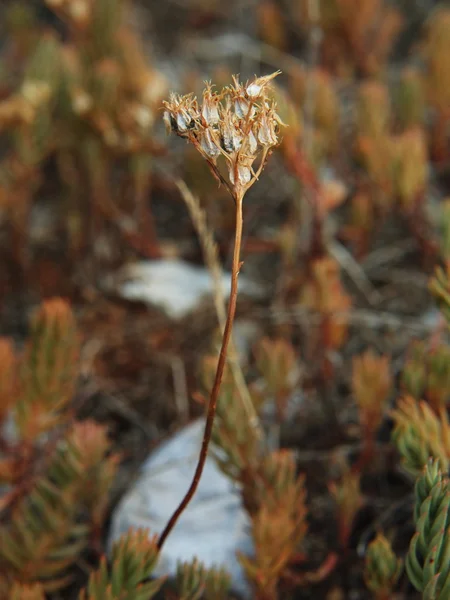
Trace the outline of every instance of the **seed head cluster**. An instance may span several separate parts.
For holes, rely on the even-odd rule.
[[[210,83],[205,84],[201,105],[192,94],[181,96],[172,93],[165,103],[164,120],[168,130],[192,142],[208,162],[215,176],[221,178],[217,165],[219,157],[225,157],[231,187],[242,194],[252,185],[262,171],[270,149],[278,144],[279,127],[283,124],[277,113],[274,101],[269,99],[267,93],[271,82],[280,72],[278,71],[270,75],[257,78],[242,85],[236,76],[233,76],[233,85],[225,88],[218,94]],[[255,171],[254,165],[258,158],[259,163]]]

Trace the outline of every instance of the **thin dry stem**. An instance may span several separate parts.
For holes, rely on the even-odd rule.
[[[236,309],[238,289],[238,277],[241,266],[240,255],[243,222],[242,211],[243,194],[235,195],[236,218],[234,248],[232,267],[232,274],[230,296],[227,315],[215,378],[209,400],[205,427],[200,454],[194,475],[190,486],[182,501],[169,520],[158,540],[157,544],[158,550],[162,548],[166,539],[196,492],[205,464],[210,443],[220,388],[226,361],[228,346],[230,341]]]
[[[214,294],[214,303],[220,327],[223,335],[226,321],[226,306],[221,284],[221,267],[216,244],[206,221],[206,216],[200,205],[198,198],[194,195],[182,180],[177,180],[176,184],[188,209],[202,246],[205,261],[213,279]],[[255,427],[261,437],[259,418],[256,412],[241,368],[238,361],[238,354],[232,335],[229,346],[229,361],[232,375],[240,398],[247,413],[251,425]]]
[[[216,373],[208,404],[205,428],[199,458],[191,484],[185,496],[165,527],[158,541],[159,550],[180,516],[191,500],[198,486],[204,467],[210,442],[223,373],[225,367],[236,309],[243,220],[242,213],[243,198],[246,192],[255,182],[261,173],[271,149],[279,143],[278,136],[279,127],[283,124],[276,112],[276,103],[268,101],[266,93],[271,81],[278,75],[279,71],[266,76],[258,77],[242,86],[237,76],[233,76],[233,87],[224,88],[219,95],[212,89],[212,85],[206,81],[201,106],[193,94],[181,96],[172,93],[164,104],[166,110],[163,117],[168,131],[190,141],[205,159],[216,179],[227,187],[235,203],[236,220],[230,296]],[[225,158],[228,170],[228,180],[222,176],[217,164],[219,157]],[[254,172],[253,163],[260,158],[259,168]],[[234,365],[234,373],[239,372]],[[200,214],[196,211],[197,221]]]

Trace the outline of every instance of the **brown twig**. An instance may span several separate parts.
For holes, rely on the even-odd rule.
[[[157,547],[161,549],[167,537],[186,508],[197,490],[207,457],[213,426],[223,373],[225,366],[228,347],[230,340],[236,309],[238,289],[238,277],[241,266],[240,255],[243,222],[242,209],[243,193],[237,193],[234,197],[236,209],[236,217],[234,247],[232,267],[230,296],[226,320],[215,378],[209,400],[205,427],[200,454],[191,484],[183,499],[169,520],[158,540]]]

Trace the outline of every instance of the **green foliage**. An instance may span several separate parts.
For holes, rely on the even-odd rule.
[[[406,569],[410,580],[416,589],[422,592],[423,600],[446,600],[450,594],[450,538],[449,534],[450,516],[450,484],[447,476],[443,476],[438,467],[438,461],[430,461],[419,478],[416,487],[416,499],[415,516],[416,532],[412,538],[406,561]]]
[[[379,426],[383,418],[386,405],[392,385],[392,377],[390,371],[389,357],[385,356],[379,357],[368,349],[364,354],[354,357],[352,363],[352,389],[355,400],[358,406],[360,422],[366,435],[373,434]]]
[[[166,81],[148,65],[137,38],[124,20],[126,0],[45,0],[48,7],[66,23],[67,35],[63,40],[40,25],[26,2],[15,2],[5,21],[13,38],[13,78],[2,78],[0,129],[3,152],[0,161],[0,206],[6,210],[12,231],[25,233],[28,214],[49,158],[55,167],[62,214],[67,214],[71,248],[83,247],[87,230],[98,234],[104,219],[135,234],[147,200],[154,153],[153,126]],[[67,302],[56,300],[45,303],[34,318],[25,352],[16,354],[11,341],[0,339],[0,424],[11,418],[16,438],[0,445],[0,483],[6,487],[0,502],[0,596],[14,600],[42,600],[48,592],[64,588],[70,580],[72,566],[102,527],[117,466],[105,428],[91,421],[74,422],[72,400],[77,381],[79,343],[73,314]],[[321,29],[325,40],[319,52],[334,73],[356,71],[367,76],[358,89],[354,155],[362,168],[355,180],[355,228],[365,235],[375,224],[375,214],[397,207],[415,223],[420,222],[430,156],[441,162],[448,158],[449,52],[450,12],[443,7],[432,16],[420,68],[404,70],[394,94],[381,75],[401,24],[400,14],[382,0],[321,1],[318,16],[302,3],[302,28]],[[307,533],[305,479],[297,473],[294,455],[284,451],[270,452],[261,430],[250,419],[234,380],[225,373],[213,431],[214,456],[223,472],[239,484],[250,519],[255,548],[254,555],[238,557],[258,598],[278,599],[281,584]],[[415,533],[407,559],[407,573],[424,598],[443,600],[450,595],[448,526],[450,489],[445,473],[450,467],[450,427],[446,410],[450,387],[449,346],[416,343],[402,375],[406,394],[393,412],[395,441],[406,469],[415,476],[433,458],[416,482]],[[215,118],[220,97],[207,85],[201,106],[191,96],[171,97],[166,118],[179,136],[190,137],[214,166],[217,157],[228,160],[229,184],[254,182],[263,168],[268,149],[279,143],[275,107],[264,100],[257,109],[257,137],[248,127],[252,119],[238,116],[249,103],[249,88],[235,81],[235,89],[224,88],[231,100],[217,114],[226,118],[231,142],[224,144],[224,127]],[[338,194],[327,196],[301,152],[325,158],[335,153],[341,130],[338,87],[328,71],[313,68],[299,77],[301,105],[309,105],[309,86],[313,87],[313,100],[303,128],[301,111],[284,102],[296,116],[292,170],[318,210],[317,229]],[[157,594],[165,579],[151,579],[158,557],[157,539],[142,531],[128,533],[114,547],[110,563],[104,557],[79,600],[145,600]],[[341,348],[348,330],[345,314],[352,304],[342,285],[337,260],[319,252],[305,267],[308,274],[298,295],[295,287],[297,274],[290,273],[286,299],[295,293],[305,309],[318,314],[322,336],[317,344],[305,339],[305,347],[317,346],[323,357]],[[290,342],[262,340],[254,364],[261,378],[250,391],[256,413],[266,401],[275,401],[279,423],[286,418],[288,400],[300,382],[296,354]],[[383,418],[391,384],[388,360],[367,355],[354,363],[353,390],[365,434],[373,438]],[[179,566],[174,587],[180,600],[221,600],[227,598],[231,580],[222,569],[206,569],[197,560]],[[367,586],[380,600],[393,592],[402,565],[381,533],[368,548],[365,575]],[[340,482],[329,487],[339,507],[340,541],[344,547],[362,500],[358,468],[348,468]],[[450,210],[447,202],[443,209],[441,254],[444,262],[429,287],[450,324]],[[332,360],[325,359],[320,376],[325,384],[332,380]],[[251,132],[263,159],[254,171]],[[216,361],[205,365],[206,388],[210,389]],[[296,226],[292,223],[291,264],[296,265]],[[263,89],[273,76],[257,78],[251,87]],[[11,252],[19,254],[26,245],[18,240]],[[428,109],[432,105],[432,127],[428,129]],[[378,23],[379,35],[373,36],[373,22]],[[187,108],[194,123],[185,123]],[[8,72],[8,57],[0,69]],[[238,152],[245,134],[244,152]]]
[[[365,559],[364,577],[367,587],[372,592],[375,600],[384,600],[391,597],[392,592],[397,582],[402,570],[402,562],[395,554],[388,539],[383,534],[379,533],[369,545]]]
[[[430,343],[418,341],[412,344],[410,349],[409,356],[403,369],[402,378],[402,384],[406,392],[418,400],[422,399],[426,399],[437,412],[441,407],[445,408],[450,397],[450,348],[446,343],[438,342]]]
[[[404,467],[414,475],[418,475],[431,457],[440,460],[441,468],[448,471],[450,454],[450,426],[448,420],[447,412],[443,409],[437,415],[426,402],[418,401],[411,397],[406,397],[399,401],[396,409],[391,412],[394,420],[393,440],[401,454]]]
[[[442,202],[441,207],[442,211],[441,216],[440,228],[441,238],[440,248],[442,257],[447,262],[450,258],[450,200],[447,198]]]
[[[436,268],[435,273],[429,284],[429,288],[436,300],[439,308],[449,325],[450,325],[450,266],[448,263],[444,268],[440,267]]]
[[[99,569],[91,574],[87,589],[80,594],[79,600],[147,600],[151,598],[157,593],[164,581],[164,578],[148,581],[156,565],[158,558],[157,540],[156,536],[150,537],[149,532],[145,530],[135,530],[123,535],[114,545],[112,551],[111,564],[109,569],[106,559],[102,559]]]
[[[229,590],[231,583],[230,577],[224,569],[207,569],[195,558],[191,563],[180,563],[178,566],[175,581],[175,586],[179,600],[226,600],[229,596]]]
[[[229,370],[226,369],[222,382],[212,436],[213,445],[211,450],[221,470],[234,481],[242,481],[244,473],[253,471],[258,464],[261,452],[261,444],[257,429],[250,423],[244,406]],[[216,363],[215,358],[207,358],[203,364],[203,381],[205,389],[210,389]]]
[[[67,409],[72,397],[78,373],[77,365],[79,349],[79,343],[74,316],[68,304],[61,299],[54,299],[43,304],[33,319],[30,338],[22,361],[20,373],[20,395],[17,401],[15,413],[16,424],[20,435],[24,440],[34,439],[58,424],[65,422],[69,415]],[[39,412],[40,418],[36,419]]]
[[[93,535],[101,530],[108,504],[108,493],[116,473],[118,456],[110,454],[110,444],[105,427],[90,420],[74,423],[71,411],[71,402],[78,374],[79,340],[74,316],[69,304],[57,297],[44,303],[33,316],[29,339],[22,354],[17,356],[10,340],[0,339],[0,421],[10,415],[15,419],[16,439],[0,456],[0,477],[8,486],[0,504],[0,597],[15,600],[43,600],[46,593],[66,587],[72,577],[70,568],[89,545]],[[146,600],[156,594],[166,578],[150,579],[158,559],[157,538],[140,529],[129,532],[113,546],[110,564],[104,557],[97,571],[91,574],[87,587],[80,595],[80,600]],[[222,600],[228,596],[230,578],[223,570],[207,569],[195,561],[179,567],[176,586],[181,598],[188,599]]]
[[[406,68],[401,74],[400,80],[395,99],[396,109],[396,113],[404,128],[420,126],[424,122],[425,106],[425,94],[423,78],[418,70],[411,68]]]
[[[306,517],[307,513],[304,477],[297,474],[294,455],[288,451],[267,452],[265,441],[258,429],[250,422],[241,398],[231,375],[228,371],[222,383],[213,430],[213,453],[221,469],[240,485],[244,504],[251,517],[255,551],[253,556],[238,555],[240,561],[257,597],[277,598],[279,583],[287,566],[294,556],[303,540],[307,530]],[[265,340],[258,352],[258,364],[262,369],[264,393],[259,390],[251,390],[256,410],[261,409],[263,402],[269,400],[275,401],[281,417],[285,409],[286,395],[291,392],[298,378],[298,373],[295,368],[295,353],[287,342]],[[215,368],[215,358],[204,361],[204,374],[205,387],[209,385]],[[277,372],[276,365],[280,364],[283,356],[286,362]]]
[[[99,569],[91,574],[87,588],[79,595],[79,600],[147,600],[155,596],[163,584],[166,578],[152,578],[152,573],[157,563],[158,557],[157,536],[151,536],[147,530],[130,531],[125,534],[114,544],[109,567],[105,558],[102,559]],[[230,576],[222,569],[207,569],[195,558],[192,562],[178,564],[176,575],[172,586],[178,600],[226,600],[229,596],[229,590],[231,582]]]
[[[118,457],[110,454],[110,444],[105,427],[91,421],[75,422],[71,413],[71,402],[78,374],[77,366],[79,343],[74,316],[68,303],[58,298],[44,302],[33,318],[29,340],[22,355],[16,356],[8,340],[1,340],[0,353],[5,360],[0,371],[0,401],[9,395],[0,413],[5,417],[10,413],[15,426],[15,439],[2,445],[0,456],[0,478],[7,486],[0,505],[0,597],[6,597],[13,584],[35,585],[41,586],[16,588],[23,598],[39,589],[52,590],[64,587],[70,580],[70,566],[76,561],[94,533],[101,527],[106,513],[109,490],[115,476]]]
[[[9,524],[1,526],[0,558],[3,568],[8,570],[9,577],[25,582],[41,581],[44,587],[56,588],[64,585],[67,581],[63,574],[76,559],[89,540],[90,527],[88,523],[84,524],[77,522],[81,507],[80,498],[90,483],[91,471],[93,457],[90,456],[91,444],[85,445],[84,440],[87,428],[91,429],[91,438],[102,428],[92,423],[75,424],[71,434],[57,444],[51,461],[47,466],[46,474],[36,479],[30,490],[11,511]],[[102,454],[100,461],[105,458]]]

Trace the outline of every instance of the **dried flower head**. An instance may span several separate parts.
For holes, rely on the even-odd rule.
[[[233,76],[233,85],[225,88],[219,93],[214,90],[211,83],[207,81],[200,106],[193,94],[182,96],[171,94],[168,101],[164,102],[164,121],[168,130],[188,139],[199,151],[207,161],[213,173],[221,182],[226,184],[234,197],[242,197],[247,190],[256,181],[264,166],[270,150],[279,143],[279,129],[283,124],[276,111],[276,104],[267,97],[271,81],[280,73],[278,71],[267,76],[259,77],[244,84],[240,83],[237,76]],[[228,181],[224,179],[217,167],[217,161],[221,156],[225,158],[228,174]]]

